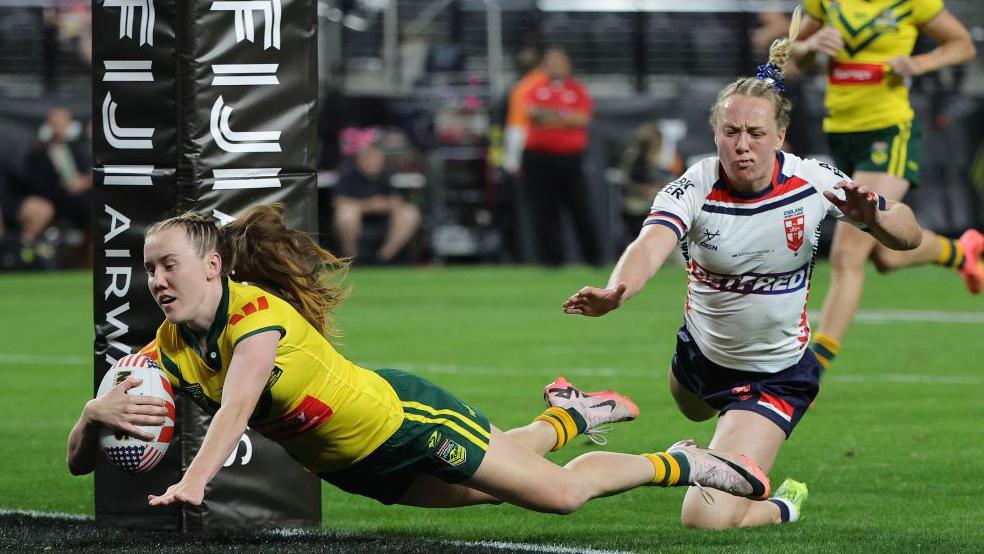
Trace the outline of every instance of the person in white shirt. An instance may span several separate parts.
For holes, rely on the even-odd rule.
[[[806,305],[821,220],[828,214],[858,226],[892,249],[909,250],[919,246],[922,231],[908,206],[882,198],[829,165],[781,152],[792,105],[783,95],[782,69],[800,20],[797,9],[788,39],[777,40],[770,50],[769,64],[759,67],[758,76],[741,78],[722,89],[709,117],[719,156],[702,160],[656,195],[652,211],[637,239],[624,251],[605,288],[584,287],[564,302],[564,313],[598,317],[616,309],[640,291],[676,247],[683,251],[689,276],[684,318],[669,376],[671,392],[681,412],[691,420],[702,421],[720,415],[711,447],[747,454],[768,473],[780,448],[819,391],[820,366],[808,346],[811,332],[806,315]],[[715,502],[702,502],[699,491],[689,490],[683,505],[682,520],[689,527],[724,528],[795,521],[808,492],[805,485],[788,478],[769,501],[727,497],[708,490]]]

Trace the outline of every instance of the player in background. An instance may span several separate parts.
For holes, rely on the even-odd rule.
[[[944,7],[942,0],[902,0],[893,2],[860,0],[806,0],[806,13],[799,39],[792,46],[790,58],[802,67],[810,66],[818,54],[829,57],[828,82],[825,101],[827,114],[823,124],[836,165],[886,199],[901,201],[910,187],[918,184],[921,153],[921,132],[907,95],[911,78],[972,59],[976,52],[967,29]],[[925,230],[920,248],[900,253],[877,243],[874,237],[846,224],[838,222],[831,249],[831,283],[824,301],[818,332],[814,334],[812,347],[824,369],[830,365],[840,350],[841,343],[859,305],[865,279],[864,266],[870,258],[881,273],[930,262],[959,271],[971,293],[979,294],[984,283],[984,265],[981,261],[984,235],[970,228],[956,241]],[[940,45],[929,53],[911,56],[916,37],[922,31]]]
[[[698,162],[657,194],[643,230],[621,256],[605,288],[585,287],[564,301],[564,313],[598,317],[615,310],[642,290],[674,248],[681,247],[687,260],[688,294],[669,375],[670,390],[682,414],[699,422],[719,415],[711,447],[744,453],[768,473],[780,449],[819,391],[820,365],[807,347],[810,334],[806,306],[820,223],[828,214],[859,227],[890,248],[909,250],[918,247],[923,234],[909,207],[878,196],[863,183],[851,182],[833,166],[781,152],[792,106],[782,95],[784,84],[782,72],[791,39],[778,39],[771,45],[769,64],[758,67],[758,76],[738,79],[721,90],[710,116],[718,155]],[[682,520],[687,527],[724,528],[796,521],[808,492],[806,486],[788,478],[769,501],[730,497],[710,491],[716,502],[709,506],[688,490],[682,509]],[[795,38],[801,13],[795,10],[789,36]]]
[[[605,424],[636,418],[639,409],[627,398],[609,391],[588,397],[567,383],[550,385],[544,393],[554,404],[528,425],[505,433],[492,425],[483,413],[427,380],[396,370],[369,371],[340,356],[327,339],[335,330],[330,315],[347,293],[335,280],[346,264],[318,246],[308,235],[284,226],[282,206],[257,206],[220,230],[211,219],[193,212],[164,220],[148,228],[143,252],[150,291],[166,316],[155,341],[141,352],[159,361],[173,385],[213,415],[201,448],[179,482],[147,500],[153,506],[182,502],[200,505],[207,485],[237,444],[247,425],[278,443],[309,470],[346,491],[393,503],[424,507],[450,507],[503,502],[542,512],[569,514],[589,500],[649,484],[664,486],[698,485],[756,498],[768,496],[769,484],[763,473],[746,457],[701,448],[685,441],[663,452],[632,455],[607,452],[585,453],[561,468],[543,456],[563,446],[579,434],[597,434]],[[143,436],[133,425],[161,423],[161,407],[124,394],[134,384],[131,378],[106,395],[89,402],[69,438],[67,462],[75,474],[91,471],[99,424]]]

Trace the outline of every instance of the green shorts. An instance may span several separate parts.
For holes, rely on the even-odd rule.
[[[395,390],[401,401],[404,411],[404,421],[394,434],[364,459],[345,469],[320,474],[321,478],[347,492],[373,498],[384,504],[393,504],[401,499],[418,474],[429,474],[449,483],[460,483],[471,478],[482,462],[489,443],[491,427],[486,416],[442,388],[420,377],[399,370],[383,369],[377,371]]]
[[[840,170],[852,176],[857,171],[862,171],[886,173],[903,178],[913,186],[918,184],[921,155],[921,130],[917,120],[877,130],[852,133],[828,133],[828,140],[835,163]]]

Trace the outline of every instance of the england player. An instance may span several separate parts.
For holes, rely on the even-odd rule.
[[[326,338],[334,329],[329,315],[346,294],[331,278],[345,265],[302,232],[284,227],[282,206],[257,206],[221,230],[207,217],[192,212],[156,223],[147,231],[144,253],[149,289],[165,315],[155,341],[141,352],[159,361],[172,384],[213,416],[200,449],[178,483],[148,499],[150,504],[201,503],[207,485],[237,444],[247,424],[280,445],[309,470],[342,489],[385,502],[432,508],[506,502],[541,512],[571,513],[589,500],[644,485],[675,486],[698,485],[758,499],[768,496],[769,481],[748,457],[700,448],[689,442],[678,443],[665,452],[637,455],[602,452],[585,453],[561,468],[542,455],[563,446],[579,434],[596,434],[602,425],[636,418],[639,409],[628,399],[611,391],[587,397],[565,382],[552,383],[545,392],[553,405],[529,424],[505,433],[492,425],[482,412],[427,380],[396,370],[371,371],[357,366],[337,352]],[[131,377],[107,394],[88,402],[69,437],[67,462],[73,474],[91,472],[99,425],[138,436],[148,434],[137,426],[163,423],[163,401],[124,394],[135,382]]]
[[[909,207],[880,197],[861,183],[852,182],[833,166],[781,152],[792,105],[782,95],[782,73],[790,38],[773,42],[768,66],[760,66],[758,76],[739,79],[722,89],[709,117],[719,155],[698,162],[656,195],[651,214],[637,239],[624,251],[605,288],[584,287],[564,302],[565,313],[597,317],[609,313],[640,292],[675,247],[684,250],[689,276],[684,316],[669,374],[670,390],[682,414],[699,422],[720,415],[711,446],[748,455],[768,473],[779,451],[819,390],[820,365],[808,347],[810,335],[806,306],[820,222],[828,214],[853,224],[890,248],[906,250],[918,247],[922,233]],[[723,528],[795,521],[807,494],[806,485],[787,479],[769,502],[727,497],[711,491],[717,502],[710,506],[688,491],[682,510],[684,525],[703,528]],[[790,32],[795,37],[800,13],[797,9]]]

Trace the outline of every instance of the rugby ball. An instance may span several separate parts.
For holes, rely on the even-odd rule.
[[[156,362],[144,355],[135,354],[123,357],[105,374],[98,389],[97,396],[103,396],[128,377],[132,376],[142,380],[141,384],[128,390],[126,394],[152,396],[164,399],[167,410],[164,424],[159,426],[142,426],[143,429],[152,434],[155,438],[149,441],[117,432],[106,427],[101,428],[99,434],[99,446],[106,456],[116,467],[131,473],[141,473],[149,470],[156,466],[164,456],[173,436],[175,417],[175,410],[173,390],[166,376]]]

